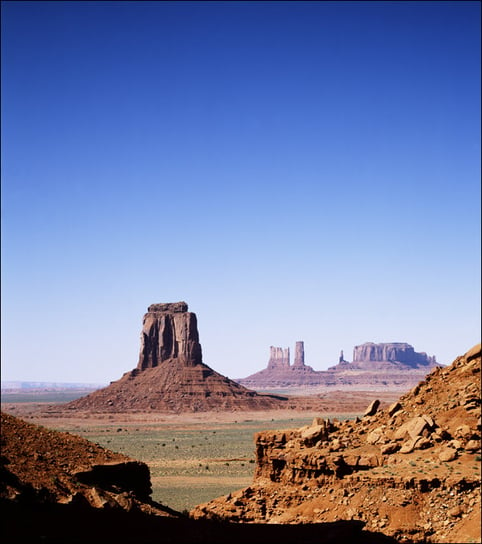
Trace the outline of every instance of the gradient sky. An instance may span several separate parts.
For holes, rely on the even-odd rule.
[[[480,2],[16,2],[2,1],[2,380],[110,382],[137,365],[142,317],[150,303],[185,300],[197,317],[205,364],[232,378],[244,377],[267,366],[270,345],[293,348],[296,340],[305,340],[306,363],[320,371],[337,362],[341,348],[350,361],[353,347],[364,342],[407,342],[447,364],[480,340]]]

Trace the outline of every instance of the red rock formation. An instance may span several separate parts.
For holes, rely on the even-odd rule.
[[[268,363],[268,368],[275,371],[281,369],[285,369],[290,367],[290,353],[289,348],[284,349],[279,347],[270,346],[270,357]]]
[[[413,347],[405,343],[378,344],[368,343],[354,347],[354,361],[350,363],[344,360],[342,351],[337,365],[331,367],[326,371],[316,371],[304,362],[304,345],[301,341],[296,343],[295,352],[295,361],[293,365],[272,364],[272,356],[266,369],[236,381],[247,387],[264,390],[269,389],[284,389],[289,390],[303,385],[306,392],[311,388],[324,388],[349,389],[408,390],[421,380],[429,371],[437,365],[435,357],[430,357],[425,353],[416,353]]]
[[[412,346],[406,343],[383,343],[377,344],[369,342],[355,347],[353,353],[353,364],[362,368],[366,363],[385,363],[385,366],[390,367],[386,363],[398,364],[401,363],[406,366],[414,368],[422,367],[427,368],[431,368],[436,365],[436,360],[435,356],[430,357],[424,352],[420,353],[416,352]],[[367,365],[374,369],[374,365]],[[377,365],[375,366],[379,367],[384,365]]]
[[[143,319],[143,327],[141,335],[141,346],[138,365],[139,370],[156,367],[165,361],[172,359],[177,359],[181,365],[192,366],[202,363],[202,352],[198,332],[196,315],[188,311],[188,305],[184,302],[150,305]]]
[[[297,341],[295,345],[295,359],[294,361],[293,368],[300,368],[305,366],[304,351],[304,342],[302,341]]]
[[[188,305],[184,302],[165,304],[152,304],[144,316],[141,337],[141,348],[137,367],[106,387],[65,405],[65,409],[74,410],[105,411],[155,410],[179,413],[188,412],[227,410],[257,410],[285,408],[288,402],[282,397],[258,394],[221,375],[202,362],[202,352],[197,327],[196,315],[188,311]]]
[[[367,523],[368,528],[381,531],[401,542],[479,542],[481,525],[480,462],[481,434],[481,348],[480,343],[445,368],[436,367],[422,382],[386,409],[380,409],[378,401],[372,402],[361,420],[331,421],[316,417],[312,424],[302,428],[258,433],[255,438],[257,463],[254,482],[250,487],[197,507],[191,514],[196,518],[209,518],[258,523],[293,523],[298,524],[339,520],[359,520]]]

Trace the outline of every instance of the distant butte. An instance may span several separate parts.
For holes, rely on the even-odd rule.
[[[106,387],[67,404],[66,408],[70,410],[111,411],[121,411],[152,410],[178,413],[191,412],[245,410],[268,410],[286,407],[287,399],[272,395],[262,395],[250,390],[218,373],[202,362],[202,351],[198,332],[196,315],[188,310],[186,302],[151,304],[143,319],[140,353],[137,367]]]
[[[344,361],[343,350],[337,364],[324,371],[317,371],[305,364],[304,343],[300,340],[295,347],[295,360],[293,365],[290,365],[289,348],[270,347],[270,356],[267,368],[245,378],[235,380],[240,384],[253,389],[267,390],[271,389],[288,391],[302,386],[307,393],[310,389],[372,389],[407,390],[415,385],[438,364],[434,356],[416,352],[412,346],[406,343],[366,343],[355,347],[353,353],[353,362]]]

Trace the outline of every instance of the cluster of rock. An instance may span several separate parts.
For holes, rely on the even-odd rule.
[[[258,433],[255,438],[257,466],[253,486],[197,507],[191,514],[196,518],[219,518],[233,521],[281,523],[306,523],[345,520],[362,520],[371,530],[379,530],[402,541],[419,542],[462,542],[480,535],[480,490],[481,404],[480,391],[481,349],[479,344],[446,368],[436,367],[426,379],[386,409],[380,409],[378,400],[371,403],[362,419],[340,421],[315,418],[312,425],[299,429]]]
[[[302,369],[314,370],[310,367],[306,367],[304,357],[304,341],[298,341],[295,345],[295,357],[293,365],[291,367],[290,358],[290,348],[285,348],[270,346],[270,356],[267,369],[276,371],[283,370],[292,370],[296,371]]]
[[[274,409],[286,406],[286,399],[271,395],[262,395],[250,390],[218,373],[202,362],[202,351],[198,332],[196,315],[188,310],[188,305],[184,302],[151,304],[143,319],[140,354],[137,367],[106,387],[66,405],[67,410],[112,411],[151,410],[174,412],[189,412]]]
[[[338,363],[324,371],[317,371],[304,363],[304,342],[296,342],[296,352],[294,365],[289,364],[289,348],[284,349],[271,346],[269,359],[267,368],[245,378],[235,380],[240,384],[256,390],[283,389],[289,390],[302,386],[308,393],[311,387],[315,392],[324,389],[373,389],[408,390],[421,380],[429,372],[438,365],[434,356],[429,356],[425,353],[416,352],[412,346],[406,343],[367,343],[355,347],[353,353],[353,362],[345,361],[342,350]]]

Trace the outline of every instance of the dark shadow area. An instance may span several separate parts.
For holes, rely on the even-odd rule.
[[[310,544],[394,544],[398,541],[382,534],[362,530],[364,525],[362,521],[342,521],[330,523],[295,525],[247,524],[233,524],[210,521],[197,521],[186,518],[175,518],[152,516],[137,512],[128,513],[120,510],[108,511],[76,506],[53,504],[22,505],[6,500],[0,502],[1,514],[1,540],[3,544],[14,544],[28,542],[34,544],[156,544],[279,544],[283,543]]]

